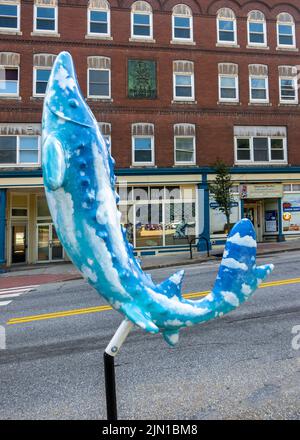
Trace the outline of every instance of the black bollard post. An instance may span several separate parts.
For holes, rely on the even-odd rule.
[[[114,357],[104,352],[104,362],[105,384],[106,397],[107,415],[107,420],[117,420],[117,404],[116,391],[115,374]]]

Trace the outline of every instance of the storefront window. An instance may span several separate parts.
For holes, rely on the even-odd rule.
[[[299,184],[294,184],[292,185],[284,185],[284,191],[289,191],[284,193],[282,202],[283,220],[283,232],[289,234],[300,234],[300,194],[299,190],[300,188]]]
[[[49,217],[51,216],[45,196],[38,196],[37,199],[37,217]]]
[[[216,236],[225,236],[228,232],[227,227],[227,223],[225,214],[221,212],[218,208],[218,204],[214,200],[213,196],[210,196],[210,229],[211,235]],[[230,220],[231,228],[239,219],[239,195],[234,195],[234,199],[232,203]]]
[[[137,248],[163,246],[178,246],[187,244],[189,239],[195,237],[196,223],[196,205],[195,201],[196,195],[195,186],[155,186],[131,187],[125,188],[120,186],[119,190],[120,200],[119,208],[122,215],[121,220],[124,227],[126,228],[128,240]]]

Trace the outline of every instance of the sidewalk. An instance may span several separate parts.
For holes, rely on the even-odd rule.
[[[64,262],[60,263],[27,265],[22,267],[9,268],[9,271],[0,275],[0,288],[8,288],[20,286],[38,285],[42,284],[75,280],[82,278],[81,273],[70,263]],[[206,261],[220,259],[223,251],[223,246],[215,246],[210,253],[210,257],[207,257],[206,252],[200,252],[193,251],[193,258],[191,261],[189,252],[172,253],[168,254],[162,254],[155,256],[146,256],[141,258],[141,262],[143,270],[148,270],[160,268],[173,267],[192,264],[200,264]],[[300,251],[300,239],[277,243],[278,242],[267,243],[262,243],[258,244],[257,255],[270,255],[275,253],[279,253],[293,251]]]

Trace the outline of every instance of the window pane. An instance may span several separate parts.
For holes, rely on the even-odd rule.
[[[48,82],[48,80],[51,72],[50,68],[49,70],[45,69],[36,69],[36,77],[37,81],[43,81]]]
[[[146,36],[150,36],[150,27],[148,26],[143,26],[139,25],[139,26],[134,25],[133,30],[134,35]]]
[[[38,137],[36,136],[22,136],[21,138],[20,136],[19,144],[20,150],[38,150]]]
[[[91,11],[90,15],[91,21],[97,21],[106,22],[107,20],[107,12],[101,11]]]
[[[249,29],[252,34],[252,32],[255,33],[262,33],[263,35],[264,31],[264,27],[263,23],[249,23]]]
[[[271,139],[271,160],[284,160],[284,154],[283,143],[283,139]]]
[[[91,23],[90,24],[90,32],[92,33],[107,34],[108,32],[108,27],[106,23],[99,23],[93,22]]]
[[[251,159],[250,152],[250,140],[248,139],[237,139],[237,160],[249,160]]]
[[[152,162],[152,153],[150,149],[150,151],[144,150],[135,150],[134,154],[134,158],[135,162]]]
[[[191,75],[176,75],[176,84],[177,86],[181,86],[185,85],[186,86],[190,86],[191,84]]]
[[[20,163],[38,163],[38,152],[36,151],[20,151],[19,155],[19,159]]]
[[[282,35],[293,35],[293,27],[290,25],[279,25],[279,34]]]
[[[194,139],[192,138],[176,138],[176,162],[193,162],[194,160]]]
[[[236,99],[236,90],[234,89],[225,88],[221,88],[221,98],[226,99]]]
[[[222,30],[233,31],[234,29],[234,22],[230,20],[231,21],[219,20],[219,29]]]
[[[250,33],[250,42],[253,43],[259,43],[263,44],[264,42],[264,34],[252,33]]]
[[[151,138],[135,138],[134,145],[136,150],[151,150]]]
[[[18,69],[13,69],[5,68],[5,78],[6,80],[10,80],[17,81],[18,79]]]
[[[16,150],[17,140],[16,136],[0,136],[0,163],[16,163]]]
[[[219,32],[219,40],[222,41],[226,41],[233,42],[235,41],[234,34],[233,32],[221,32],[223,31]]]
[[[254,159],[254,161],[269,161],[268,148],[268,138],[253,138]]]
[[[96,84],[94,83],[89,85],[89,95],[92,96],[109,96],[109,88],[108,84]]]
[[[50,19],[50,18],[54,19],[55,17],[55,10],[54,8],[38,7],[36,9],[37,11],[36,16],[37,14],[37,18],[46,18]]]
[[[2,5],[4,4],[0,5],[0,15],[16,17],[17,15],[17,6],[13,5]]]
[[[174,23],[176,27],[190,27],[190,18],[180,17],[174,17]]]
[[[147,13],[146,15],[140,14],[134,14],[134,24],[149,25],[150,23],[150,17]]]
[[[192,91],[190,87],[176,87],[176,96],[179,97],[192,97]]]
[[[175,38],[189,39],[190,37],[190,29],[176,28],[175,29],[174,34]]]
[[[17,20],[17,18],[9,17],[4,17],[0,16],[0,27],[3,28],[10,28],[17,29],[18,25]]]
[[[1,94],[4,95],[11,94],[16,95],[18,91],[18,86],[17,82],[13,81],[1,81],[0,79],[0,96]]]
[[[55,30],[55,21],[49,20],[39,20],[38,18],[37,23],[36,27],[37,29],[38,30]]]
[[[233,77],[222,77],[221,80],[221,87],[224,88],[235,88],[235,78]]]
[[[282,45],[292,45],[294,44],[293,37],[287,36],[280,36],[279,39],[279,44]]]

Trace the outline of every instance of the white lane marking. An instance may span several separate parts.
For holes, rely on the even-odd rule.
[[[39,287],[39,285],[30,285],[26,286],[19,286],[8,288],[4,288],[0,289],[0,294],[3,291],[18,290],[22,290],[31,289]]]
[[[0,307],[3,306],[5,306],[11,303],[13,301],[3,301],[5,302],[0,302]]]
[[[1,300],[4,299],[10,298],[17,297],[21,295],[20,293],[10,293],[12,294],[2,295],[0,297]]]
[[[15,293],[22,294],[30,291],[34,289],[15,289],[13,290],[4,290],[0,291],[0,297],[1,299],[2,295],[11,294]]]

